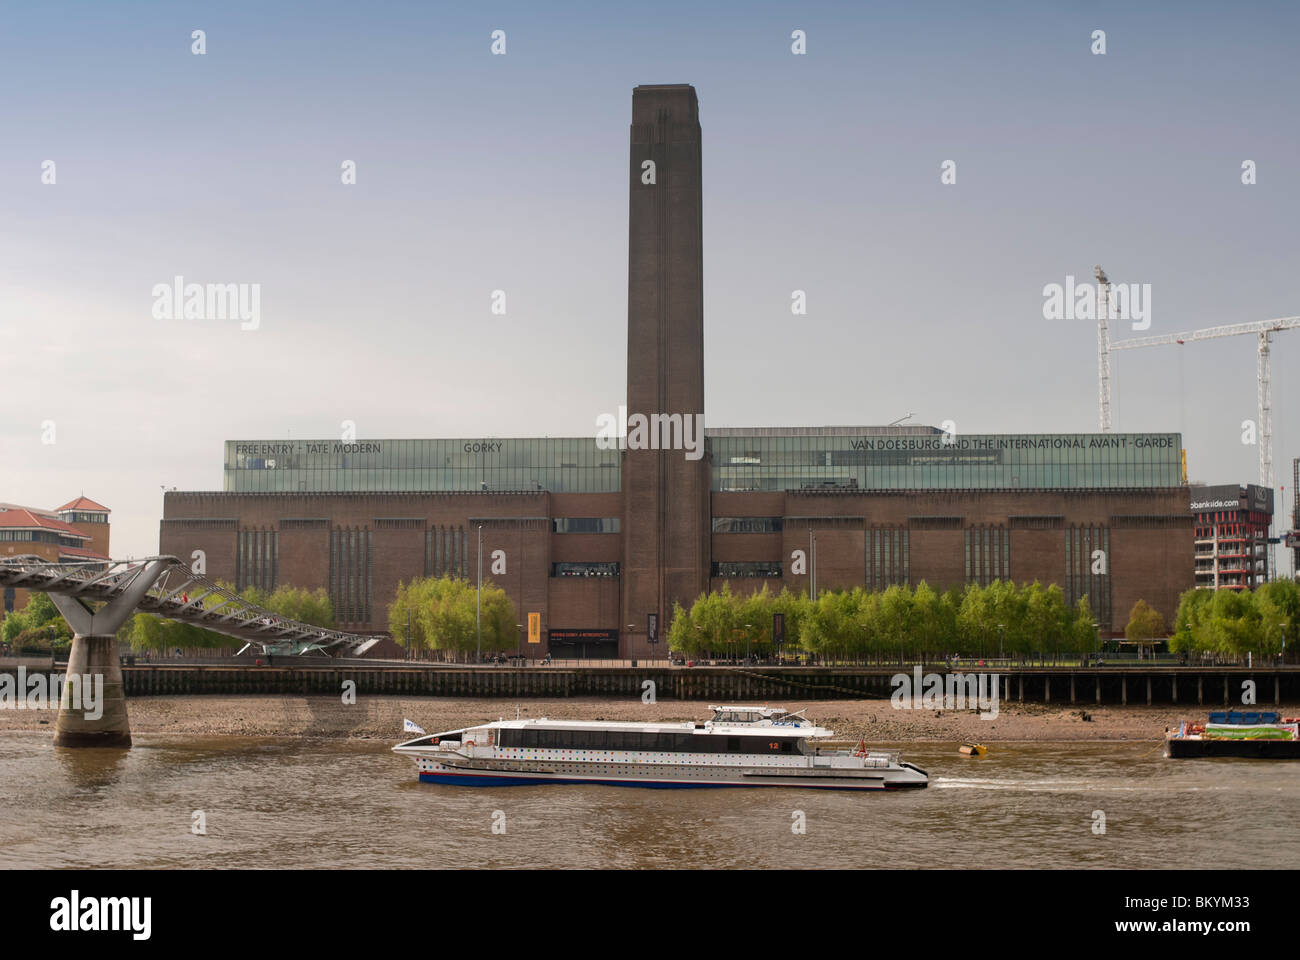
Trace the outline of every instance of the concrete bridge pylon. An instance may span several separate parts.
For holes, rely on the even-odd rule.
[[[74,633],[56,725],[54,742],[55,746],[130,748],[131,740],[116,634],[169,563],[167,559],[157,559],[142,567],[132,582],[97,609],[93,609],[76,596],[50,593],[52,601]],[[74,692],[85,690],[83,678],[102,677],[102,700],[95,711],[86,711],[83,691],[80,703],[73,704]]]

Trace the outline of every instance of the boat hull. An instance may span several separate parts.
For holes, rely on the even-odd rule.
[[[780,771],[742,767],[627,770],[627,765],[618,765],[625,771],[617,773],[595,769],[584,771],[573,769],[578,764],[565,764],[565,771],[544,769],[524,770],[503,768],[491,769],[478,765],[432,761],[426,759],[418,765],[420,782],[465,786],[530,786],[542,784],[588,784],[666,789],[703,788],[790,787],[855,791],[923,788],[928,785],[928,776],[918,768],[909,766],[896,770],[868,771],[789,769]]]
[[[729,781],[693,782],[665,780],[587,777],[494,774],[435,773],[419,773],[419,782],[466,786],[535,786],[541,784],[582,784],[667,789],[701,789],[775,787],[790,787],[860,791],[898,789],[922,787],[926,784],[846,783],[813,782],[784,778],[779,782]]]
[[[1294,740],[1247,739],[1210,739],[1172,738],[1166,741],[1165,756],[1169,758],[1208,758],[1225,757],[1267,759],[1300,759],[1300,741]]]

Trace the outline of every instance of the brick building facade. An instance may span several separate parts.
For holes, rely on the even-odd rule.
[[[484,576],[506,590],[523,625],[532,611],[542,615],[542,651],[561,656],[646,656],[651,617],[661,638],[675,602],[688,606],[701,591],[730,582],[735,590],[790,587],[828,589],[926,582],[937,589],[998,578],[1061,584],[1069,600],[1088,594],[1104,630],[1121,632],[1133,602],[1145,598],[1172,622],[1179,594],[1193,584],[1193,522],[1177,434],[953,435],[922,426],[709,429],[696,449],[684,448],[704,412],[700,127],[698,100],[689,85],[636,87],[630,137],[627,413],[615,444],[594,437],[540,439],[231,441],[226,444],[224,492],[167,492],[159,551],[187,558],[203,550],[208,576],[269,589],[281,584],[329,590],[340,627],[383,632],[397,584],[421,576],[477,576],[481,533]],[[632,426],[637,414],[656,419],[649,432],[650,442]]]

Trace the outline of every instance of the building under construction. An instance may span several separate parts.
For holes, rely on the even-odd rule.
[[[1193,487],[1191,491],[1191,509],[1195,517],[1195,575],[1197,588],[1252,590],[1272,578],[1269,566],[1269,534],[1274,512],[1273,491],[1254,484]]]

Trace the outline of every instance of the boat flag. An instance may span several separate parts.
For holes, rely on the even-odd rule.
[[[416,733],[424,736],[427,732],[417,724],[410,720],[404,718],[403,723],[404,732],[409,733]]]

